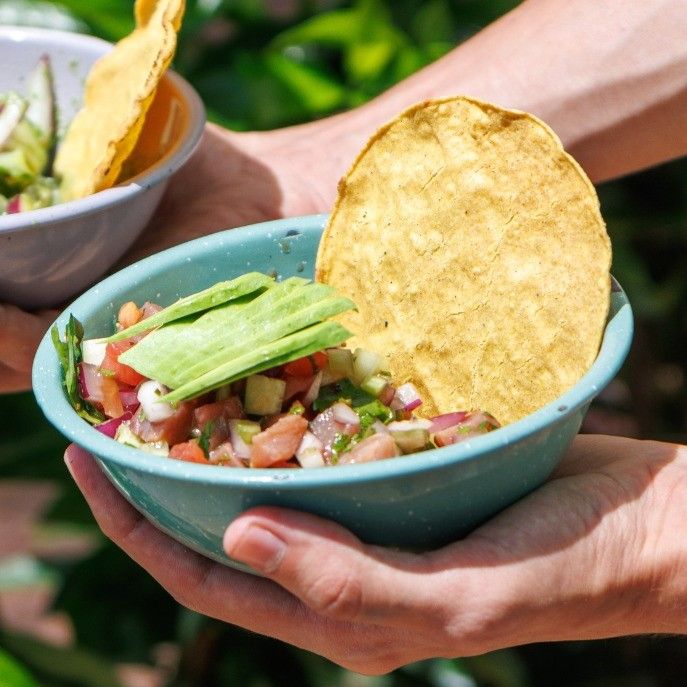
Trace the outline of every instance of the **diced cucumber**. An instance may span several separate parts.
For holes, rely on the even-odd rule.
[[[34,177],[34,174],[23,150],[16,148],[16,149],[0,152],[0,185],[8,195],[18,192],[30,184]]]
[[[225,384],[217,389],[216,394],[216,401],[222,401],[227,399],[234,395],[232,392],[232,384]]]
[[[391,435],[402,452],[406,454],[421,450],[425,448],[429,441],[429,432],[425,429],[414,429],[395,431],[390,431]]]
[[[327,350],[328,362],[327,366],[334,376],[339,375],[346,378],[351,379],[353,375],[353,354],[350,349],[342,348],[332,348]]]
[[[388,379],[384,376],[376,374],[367,378],[360,384],[360,388],[364,391],[378,398],[387,386],[388,384]]]
[[[353,375],[351,379],[355,384],[359,385],[365,380],[383,370],[386,369],[386,362],[383,356],[379,353],[360,348],[357,348],[353,355]]]
[[[244,400],[244,405],[245,411],[249,414],[262,415],[272,415],[280,412],[283,404],[286,384],[284,380],[278,379],[256,374],[249,376],[246,380],[246,386]]]
[[[245,444],[252,444],[252,438],[261,431],[261,427],[259,423],[248,420],[230,420],[230,429],[234,430]]]

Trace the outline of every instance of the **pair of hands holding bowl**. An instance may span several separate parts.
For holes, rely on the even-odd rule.
[[[687,508],[681,495],[687,481],[687,448],[673,445],[599,436],[579,436],[549,482],[459,542],[428,554],[412,555],[364,545],[343,528],[311,515],[265,508],[245,513],[230,525],[224,541],[226,552],[265,574],[264,578],[243,574],[195,554],[158,531],[124,501],[89,455],[73,445],[67,450],[66,461],[104,532],[153,575],[179,602],[201,612],[308,649],[359,672],[380,673],[420,658],[476,654],[501,647],[538,641],[599,638],[624,634],[687,631],[687,558],[682,535]],[[124,260],[129,261],[210,232],[273,218],[329,211],[337,182],[370,131],[409,104],[433,95],[463,92],[533,110],[552,124],[595,181],[685,153],[684,108],[676,108],[669,95],[681,92],[684,3],[668,0],[628,1],[611,10],[592,0],[526,3],[386,97],[384,107],[280,131],[261,134],[230,134],[209,125],[197,154],[173,179],[150,226]],[[0,392],[27,389],[34,349],[56,312],[27,314],[11,306],[0,307]],[[636,61],[638,39],[645,59]],[[614,98],[605,97],[615,82]]]
[[[154,576],[179,602],[189,608],[319,653],[348,668],[367,673],[379,673],[427,657],[476,654],[502,647],[529,642],[604,637],[631,633],[684,631],[686,619],[680,605],[685,590],[684,557],[678,534],[687,509],[674,495],[682,489],[687,475],[687,451],[682,447],[617,438],[581,436],[548,483],[477,530],[464,540],[430,553],[415,555],[365,545],[340,526],[312,515],[271,508],[257,508],[236,519],[227,530],[224,542],[226,553],[265,574],[261,579],[222,566],[188,550],[153,527],[121,497],[88,454],[74,445],[67,450],[66,462],[105,534]],[[320,186],[305,184],[315,165],[303,128],[265,134],[236,135],[209,125],[197,154],[172,182],[150,228],[126,258],[132,260],[211,231],[285,215],[307,214],[327,209],[333,192],[322,173]],[[27,322],[38,340],[55,314],[28,315],[8,307],[5,313],[18,318],[17,336]],[[339,174],[336,157],[331,159],[332,175]]]
[[[345,529],[329,521],[304,513],[263,507],[246,512],[230,525],[223,540],[226,553],[260,571],[265,578],[244,574],[196,554],[160,532],[123,499],[87,453],[72,444],[65,460],[104,533],[144,568],[180,603],[199,612],[316,652],[349,669],[365,673],[382,673],[421,658],[478,654],[498,648],[533,642],[599,638],[633,633],[684,632],[687,624],[684,602],[687,562],[680,532],[687,515],[684,499],[676,498],[687,482],[687,450],[683,447],[604,436],[579,436],[549,482],[457,543],[419,555],[365,545]]]

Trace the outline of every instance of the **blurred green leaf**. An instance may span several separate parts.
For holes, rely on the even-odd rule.
[[[134,26],[133,3],[119,0],[76,0],[55,0],[57,4],[61,5],[86,24],[91,32],[101,37],[114,42],[131,32]]]
[[[150,648],[157,643],[175,641],[179,608],[175,601],[140,567],[108,541],[91,556],[63,569],[64,582],[54,607],[68,613],[72,621],[79,646],[117,660],[140,662],[150,661]]]
[[[28,671],[6,652],[0,649],[0,687],[39,687],[38,683],[35,681]]]
[[[371,78],[377,77],[390,63],[399,48],[391,42],[378,40],[362,42],[350,46],[345,55],[345,66],[352,83],[359,83]]]
[[[267,69],[282,85],[292,92],[296,98],[311,116],[318,116],[332,111],[340,107],[345,103],[346,91],[344,87],[321,71],[299,63],[277,54],[270,54],[265,57]]]
[[[70,687],[123,687],[117,676],[114,664],[102,657],[78,648],[57,647],[24,635],[1,631],[0,636],[0,645],[20,660],[37,676],[56,681]]]
[[[324,46],[341,48],[357,43],[365,31],[363,14],[357,9],[342,9],[316,15],[291,28],[284,31],[274,38],[271,45],[272,49],[280,49],[292,45],[315,43]]]
[[[451,43],[455,45],[456,39],[456,23],[447,0],[431,0],[422,4],[411,20],[411,35],[419,44],[424,45],[439,42]]]

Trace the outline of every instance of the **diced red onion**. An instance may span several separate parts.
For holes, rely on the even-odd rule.
[[[302,402],[305,407],[310,406],[317,397],[320,389],[322,377],[322,371],[319,371],[315,376],[312,383],[310,387],[304,396]]]
[[[489,414],[480,410],[479,412],[468,413],[464,420],[461,422],[462,426],[467,427],[478,428],[484,424],[495,428],[499,428],[499,423]]]
[[[378,399],[383,405],[390,406],[395,396],[396,392],[396,388],[391,384],[387,384],[379,395]]]
[[[114,439],[117,431],[122,422],[130,420],[134,415],[128,411],[119,417],[113,418],[95,426],[96,429],[107,436]]]
[[[96,366],[83,362],[79,364],[79,391],[83,399],[91,403],[102,403],[103,399],[103,395],[102,384],[103,378]]]
[[[163,307],[157,304],[149,302],[145,302],[142,307],[142,319],[145,319],[163,310]]]
[[[21,212],[21,197],[18,193],[10,199],[7,203],[4,211],[8,214],[13,214]]]
[[[391,402],[390,407],[394,410],[412,411],[422,404],[422,400],[416,387],[412,383],[408,382],[399,386],[396,390],[395,396]]]
[[[122,405],[125,411],[137,412],[136,411],[141,403],[138,400],[137,394],[136,390],[133,389],[129,390],[120,390],[119,394]]]
[[[461,411],[438,415],[430,419],[433,421],[429,430],[432,434],[462,423],[466,419],[469,413]]]
[[[310,431],[323,443],[325,454],[331,453],[331,447],[336,438],[337,434],[344,434],[353,435],[357,430],[349,431],[350,426],[335,420],[332,408],[331,407],[316,415],[310,423]]]
[[[339,401],[331,406],[332,414],[334,420],[343,424],[358,426],[360,425],[360,417],[350,406],[345,403]]]

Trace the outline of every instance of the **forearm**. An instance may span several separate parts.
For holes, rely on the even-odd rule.
[[[429,98],[465,94],[538,115],[552,126],[595,182],[628,173],[687,153],[687,18],[687,4],[682,0],[612,0],[529,0],[439,60],[359,109],[307,126],[304,133],[320,152],[326,149],[329,159],[325,172],[338,179],[374,130],[411,104]]]

